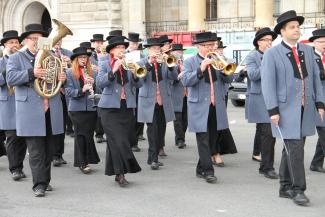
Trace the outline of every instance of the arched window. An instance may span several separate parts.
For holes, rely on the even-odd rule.
[[[206,20],[216,20],[217,18],[217,0],[206,0]]]

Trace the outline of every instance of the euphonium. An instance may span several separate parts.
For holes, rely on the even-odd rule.
[[[50,98],[56,95],[59,91],[62,85],[62,81],[58,81],[58,77],[59,73],[63,72],[62,60],[49,52],[50,49],[54,47],[55,44],[67,35],[73,35],[70,29],[63,24],[59,21],[55,19],[51,19],[55,25],[48,38],[39,38],[37,44],[37,48],[39,49],[35,58],[35,67],[41,66],[40,67],[46,70],[46,74],[45,78],[40,79],[40,78],[35,79],[34,84],[34,89],[40,96]]]
[[[225,59],[222,57],[216,52],[210,52],[206,55],[206,59],[207,58],[213,61],[212,62],[211,64],[214,69],[219,70],[223,70],[223,73],[226,75],[230,75],[234,73],[236,69],[236,65],[233,63],[227,63]]]

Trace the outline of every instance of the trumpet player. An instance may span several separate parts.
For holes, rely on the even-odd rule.
[[[180,149],[184,149],[186,146],[185,139],[185,135],[187,128],[188,123],[187,122],[187,90],[183,85],[181,81],[183,64],[183,54],[185,49],[183,49],[183,45],[181,44],[172,44],[171,55],[174,55],[176,57],[177,61],[178,79],[173,81],[172,93],[173,105],[175,113],[175,119],[173,122],[174,126],[175,138],[175,145]]]
[[[3,130],[5,134],[5,139],[7,136],[6,145],[6,151],[9,163],[9,170],[11,173],[13,180],[17,181],[21,179],[26,177],[23,171],[23,162],[25,158],[27,146],[23,138],[17,136],[16,129],[16,121],[15,96],[13,92],[13,88],[8,86],[6,79],[6,67],[9,57],[10,56],[17,52],[20,46],[20,38],[17,31],[13,30],[3,32],[3,37],[0,44],[4,46],[5,50],[5,55],[0,60],[0,97],[0,130]]]
[[[94,83],[97,75],[97,73],[92,70],[90,60],[91,53],[88,53],[86,47],[79,47],[74,49],[71,57],[72,63],[72,68],[67,70],[67,81],[65,87],[65,91],[70,100],[68,108],[69,115],[72,121],[75,133],[74,142],[74,166],[79,168],[82,173],[87,174],[91,172],[90,164],[97,164],[100,160],[96,148],[94,140],[94,133],[96,125],[97,115],[96,108],[92,107],[93,103],[89,96],[95,92],[96,88]]]
[[[158,38],[148,38],[144,47],[148,48],[148,56],[140,61],[140,65],[145,66],[148,72],[144,80],[143,86],[139,89],[138,108],[138,122],[147,123],[147,134],[149,146],[147,163],[151,166],[151,169],[156,170],[161,166],[164,164],[160,162],[158,160],[159,149],[160,151],[165,145],[166,122],[174,121],[175,117],[172,101],[171,92],[171,82],[177,79],[178,74],[176,66],[166,64],[162,57],[161,48],[162,44]]]
[[[213,51],[216,39],[216,37],[210,32],[196,33],[196,41],[192,42],[198,47],[198,54],[185,60],[182,72],[182,82],[184,86],[188,88],[188,117],[189,131],[197,133],[196,134],[197,143],[199,155],[199,159],[196,170],[197,177],[204,178],[207,183],[215,183],[217,179],[215,175],[211,157],[210,144],[217,146],[219,130],[226,129],[228,128],[228,122],[224,95],[222,90],[224,83],[230,83],[233,79],[232,75],[226,76],[222,71],[218,70],[213,67],[214,61],[206,57],[209,52]]]
[[[106,48],[107,53],[109,53],[110,58],[100,62],[100,71],[95,84],[104,91],[98,105],[104,131],[107,136],[106,164],[105,169],[105,175],[111,176],[115,174],[115,180],[122,188],[129,184],[125,177],[125,173],[135,173],[141,171],[141,169],[131,149],[131,135],[134,131],[135,122],[134,117],[134,111],[136,107],[136,88],[141,87],[142,83],[141,79],[136,76],[136,70],[131,70],[126,66],[124,56],[125,50],[129,43],[125,41],[125,37],[121,36],[117,36],[110,39]]]
[[[25,32],[21,34],[21,39],[27,47],[25,51],[17,52],[10,57],[7,64],[7,84],[15,87],[16,111],[16,124],[17,136],[23,136],[28,147],[29,157],[29,163],[31,168],[33,179],[33,189],[36,197],[43,197],[46,191],[53,190],[50,184],[51,176],[51,165],[53,145],[57,144],[57,135],[63,133],[63,118],[62,103],[59,93],[50,98],[44,97],[40,97],[34,88],[34,81],[43,80],[47,74],[47,70],[38,65],[34,65],[36,56],[39,49],[37,45],[39,38],[48,36],[48,32],[44,30],[42,24],[30,24],[25,27]],[[56,76],[58,81],[64,82],[66,78],[65,73],[61,72]]]
[[[257,140],[261,142],[261,161],[259,169],[259,173],[270,179],[277,179],[278,175],[274,169],[274,148],[276,140],[272,135],[271,125],[269,116],[266,107],[261,89],[261,64],[264,52],[272,46],[272,42],[277,36],[277,34],[267,27],[265,27],[256,32],[253,44],[256,49],[247,55],[246,60],[246,64],[248,79],[248,86],[247,91],[248,95],[248,99],[246,103],[247,115],[247,119],[249,123],[256,123],[256,136]]]

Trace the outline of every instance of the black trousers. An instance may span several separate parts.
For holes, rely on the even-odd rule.
[[[305,171],[304,166],[304,150],[305,138],[297,140],[289,139],[285,139],[285,143],[287,148],[288,154],[286,152],[285,148],[283,148],[282,155],[279,172],[280,180],[280,187],[283,189],[291,189],[295,191],[305,191],[306,187]]]
[[[323,167],[324,160],[325,154],[325,127],[317,127],[318,136],[319,136],[316,147],[315,153],[313,159],[311,163],[312,166],[321,167]]]
[[[68,106],[66,100],[65,95],[61,93],[61,98],[63,107],[64,123],[64,128],[65,132],[72,132],[73,130],[73,125],[71,120],[68,114]]]
[[[3,130],[0,130],[0,157],[4,155],[6,155],[5,143],[6,138],[5,133]]]
[[[256,124],[256,129],[254,141],[253,154],[255,156],[257,156],[261,154],[261,132],[262,130],[260,125]]]
[[[20,171],[23,169],[23,162],[25,158],[27,147],[27,146],[23,137],[18,137],[16,134],[16,130],[7,130],[6,129],[5,134],[7,138],[6,143],[6,150],[9,163],[9,169],[11,173],[17,170]]]
[[[133,110],[132,120],[130,120],[130,124],[133,126],[129,134],[130,134],[130,143],[131,147],[137,147],[138,145],[138,140],[137,131],[133,129],[137,129],[137,122],[136,109]]]
[[[187,111],[187,97],[184,97],[183,102],[182,112],[175,112],[175,118],[177,118],[173,121],[175,134],[175,144],[177,144],[180,142],[185,142],[185,135],[187,128],[188,124]]]
[[[259,170],[263,172],[266,172],[274,169],[273,164],[274,166],[274,148],[276,140],[272,135],[271,123],[257,123],[258,127],[259,129],[260,127],[260,135],[259,133],[261,144],[261,159],[262,159]]]
[[[33,188],[34,190],[37,186],[45,189],[50,182],[51,178],[51,162],[52,158],[53,148],[57,143],[57,136],[52,134],[50,115],[50,109],[45,113],[46,119],[46,136],[30,137],[24,137],[27,145],[29,154],[29,162],[33,178]]]
[[[97,116],[97,119],[95,131],[95,137],[103,137],[104,133],[104,131],[101,121],[100,116]]]
[[[196,133],[196,137],[199,156],[199,160],[197,165],[196,172],[197,174],[208,175],[212,175],[214,174],[214,170],[211,157],[211,153],[210,146],[211,142],[214,144],[216,144],[218,140],[218,135],[216,117],[216,111],[214,106],[210,105],[209,113],[208,117],[207,132],[200,132]]]
[[[143,135],[144,129],[144,123],[136,122],[136,135],[137,139],[138,137]],[[136,111],[135,118],[136,116],[136,120],[137,120],[138,106],[138,98],[139,90],[137,87],[136,92],[136,99],[137,107],[135,111]]]
[[[158,162],[158,155],[159,151],[165,144],[166,124],[165,116],[163,108],[163,106],[159,106],[157,103],[155,106],[153,118],[152,123],[147,123],[147,134],[149,146],[148,153],[148,158],[147,163],[150,164],[153,162]]]

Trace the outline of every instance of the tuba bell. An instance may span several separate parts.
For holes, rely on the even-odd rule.
[[[212,62],[211,64],[214,69],[219,70],[223,70],[223,73],[226,75],[230,75],[234,73],[236,69],[236,65],[233,63],[227,63],[225,59],[222,57],[216,52],[209,52],[208,54],[207,52],[206,58],[207,58],[213,61]]]
[[[46,70],[46,74],[45,78],[41,79],[39,78],[35,79],[34,84],[34,89],[39,95],[43,97],[50,98],[56,95],[59,91],[62,85],[62,82],[58,80],[59,73],[64,72],[63,67],[61,59],[51,54],[50,49],[54,47],[54,45],[67,35],[73,35],[72,31],[59,21],[55,19],[52,19],[53,23],[54,23],[54,27],[50,34],[48,38],[40,37],[37,43],[38,52],[35,58],[35,66],[39,66]]]

